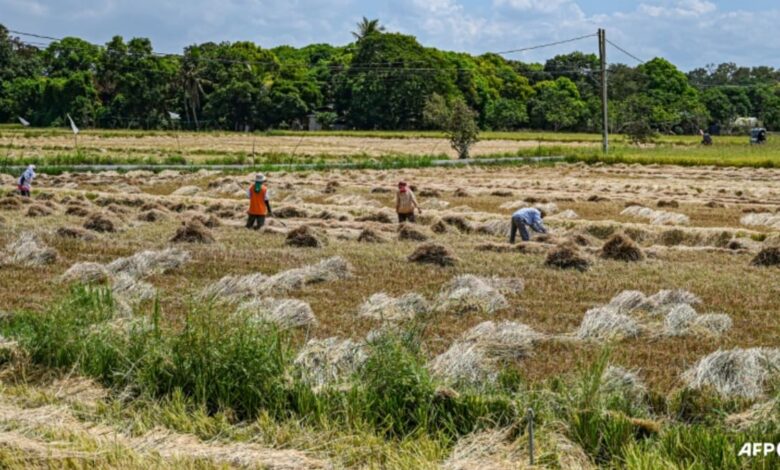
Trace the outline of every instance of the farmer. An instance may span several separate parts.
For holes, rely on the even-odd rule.
[[[415,219],[414,210],[416,209],[421,215],[421,210],[412,191],[404,181],[400,181],[398,184],[398,191],[396,194],[396,211],[398,215],[398,220],[400,224],[407,221],[414,223]]]
[[[36,166],[31,164],[27,168],[22,174],[19,179],[17,188],[23,197],[30,197],[31,186],[32,182],[36,175],[35,170]]]
[[[548,233],[542,221],[544,217],[544,212],[534,207],[521,208],[513,214],[511,220],[510,243],[515,244],[516,234],[519,230],[523,241],[529,241],[530,237],[528,230],[528,226],[537,233]]]
[[[266,179],[263,174],[257,174],[254,182],[250,187],[248,191],[249,203],[248,216],[246,228],[257,230],[264,226],[266,216],[273,216],[272,210],[269,201],[269,196],[267,187],[265,183]]]

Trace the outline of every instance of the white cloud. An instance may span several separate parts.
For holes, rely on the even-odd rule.
[[[586,14],[576,0],[494,0],[483,2],[460,0],[398,0],[391,2],[379,0],[218,0],[191,0],[186,3],[176,0],[0,0],[1,21],[10,28],[56,36],[74,35],[102,44],[114,35],[150,37],[157,51],[176,52],[191,43],[248,40],[266,47],[287,44],[298,46],[314,43],[346,44],[352,40],[350,33],[363,15],[379,19],[390,30],[416,35],[422,44],[443,49],[480,53],[520,48],[593,33],[600,27],[606,28],[609,39],[644,59],[662,55],[685,69],[727,61],[751,65],[780,63],[780,46],[776,45],[775,31],[780,19],[780,5],[755,13],[733,8],[717,7],[713,0],[645,0],[633,9]],[[573,51],[596,52],[596,40],[589,40],[512,55],[516,60],[543,61],[555,55]],[[609,60],[633,61],[610,47]]]
[[[669,5],[649,4],[643,3],[639,5],[638,12],[654,18],[665,17],[669,18],[688,17],[696,17],[717,11],[716,5],[711,2],[704,0],[679,0]]]

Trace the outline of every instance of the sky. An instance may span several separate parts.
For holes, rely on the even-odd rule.
[[[643,60],[660,56],[668,59],[685,71],[713,63],[734,62],[740,65],[766,65],[780,67],[780,43],[774,34],[780,21],[780,0],[752,0],[748,2],[717,0],[416,0],[292,0],[280,1],[258,0],[0,0],[0,23],[10,29],[56,37],[76,36],[101,45],[117,34],[126,37],[149,37],[158,52],[180,53],[185,46],[193,43],[250,40],[264,47],[283,45],[302,46],[314,43],[346,44],[352,41],[351,32],[362,17],[377,18],[390,31],[415,35],[423,45],[477,54],[504,51],[553,42],[596,32],[597,28],[605,28],[609,40]],[[505,55],[513,59],[542,62],[548,58],[573,51],[597,52],[597,40],[593,38],[538,50]],[[635,64],[634,60],[610,45],[607,61]]]

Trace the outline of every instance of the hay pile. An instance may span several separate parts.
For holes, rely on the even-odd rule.
[[[90,210],[82,205],[70,204],[65,211],[66,216],[67,215],[79,217],[85,217],[91,214]]]
[[[422,242],[426,241],[430,238],[422,232],[413,227],[411,224],[404,223],[399,226],[398,233],[398,239],[404,241],[411,241]]]
[[[641,328],[638,322],[632,318],[615,310],[610,308],[601,307],[588,310],[585,315],[575,335],[578,339],[601,341],[619,340],[638,337],[641,333]]]
[[[77,281],[83,284],[100,284],[108,282],[111,276],[107,268],[102,263],[88,262],[78,263],[73,265],[61,276],[61,280],[67,282]]]
[[[444,286],[438,297],[435,308],[439,312],[460,314],[477,313],[493,314],[510,306],[504,294],[517,294],[523,291],[523,281],[519,279],[487,278],[470,275],[462,275],[454,278]]]
[[[128,305],[135,305],[144,301],[150,300],[154,298],[156,294],[154,287],[148,283],[124,273],[113,276],[112,287],[112,293],[120,303],[126,302]],[[127,307],[119,307],[127,313]]]
[[[357,242],[368,243],[384,243],[388,241],[375,231],[369,228],[364,228],[360,233],[357,238]]]
[[[474,250],[481,251],[500,253],[517,253],[528,252],[528,245],[524,244],[495,243],[494,243],[484,243],[476,246]]]
[[[487,221],[477,226],[476,231],[481,234],[503,237],[508,237],[511,226],[509,219],[495,219],[493,220]]]
[[[766,247],[761,249],[757,255],[750,261],[753,266],[780,266],[780,247]]]
[[[395,322],[399,321],[410,320],[426,314],[430,311],[430,307],[424,297],[416,293],[407,293],[400,297],[392,297],[384,293],[375,293],[359,308],[358,316],[369,318],[374,320]]]
[[[202,298],[219,298],[231,300],[267,294],[277,295],[299,289],[307,285],[346,279],[350,278],[352,267],[342,258],[337,256],[320,261],[318,264],[282,271],[272,276],[268,276],[262,273],[256,273],[243,276],[226,276],[204,289],[201,295]]]
[[[294,362],[296,370],[304,381],[310,385],[318,388],[343,382],[350,378],[365,362],[368,356],[363,345],[348,339],[340,339],[335,337],[324,339],[312,339],[301,349]]]
[[[696,295],[684,290],[663,290],[649,297],[638,291],[624,291],[613,297],[608,304],[588,311],[576,335],[581,339],[605,340],[635,337],[644,333],[650,333],[654,335],[672,337],[705,335],[718,336],[729,330],[733,324],[731,318],[724,314],[698,314],[692,306],[702,302]]]
[[[430,228],[434,233],[439,234],[443,234],[449,232],[448,225],[444,221],[437,217],[437,218],[433,219],[431,223]]]
[[[111,233],[116,232],[118,224],[114,219],[103,213],[92,213],[87,219],[82,226],[86,229],[102,233]]]
[[[481,323],[469,330],[446,351],[429,362],[427,366],[432,375],[449,384],[473,386],[482,386],[496,383],[500,364],[504,362],[522,359],[530,354],[535,343],[545,337],[526,325],[514,322],[504,322],[496,323],[489,321]]]
[[[62,276],[61,280],[68,282],[76,281],[84,283],[110,283],[120,313],[126,316],[131,314],[133,305],[155,298],[155,290],[153,286],[142,279],[153,274],[164,273],[180,267],[190,260],[190,253],[177,249],[167,249],[160,251],[144,251],[125,258],[119,258],[105,265],[90,262],[73,264]]]
[[[202,243],[207,244],[214,243],[215,239],[211,231],[197,219],[194,219],[187,222],[183,222],[176,231],[174,235],[170,240],[173,243]]]
[[[0,266],[5,265],[14,265],[33,268],[51,264],[56,261],[58,254],[56,250],[45,245],[36,234],[29,232],[24,232],[17,239],[6,246],[6,254],[0,254]]]
[[[683,373],[682,377],[689,387],[696,389],[704,387],[712,388],[725,397],[740,397],[750,399],[755,399],[763,396],[767,391],[768,385],[778,377],[780,369],[780,349],[760,348],[752,348],[746,349],[736,348],[731,350],[719,350],[703,358],[695,365]]]
[[[82,229],[73,227],[60,227],[55,231],[55,235],[62,238],[76,239],[86,241],[92,241],[96,239],[96,236]]]
[[[255,299],[244,303],[239,306],[236,313],[240,315],[247,315],[250,323],[271,323],[282,329],[289,329],[315,326],[317,322],[316,318],[309,304],[303,301],[296,299],[284,299],[265,298],[261,299]]]
[[[456,263],[457,259],[451,251],[445,246],[432,243],[428,243],[421,245],[412,253],[407,257],[408,261],[423,264],[432,264],[444,267],[453,265]]]
[[[179,268],[190,261],[190,254],[186,251],[175,248],[164,249],[159,251],[147,250],[136,253],[131,256],[117,259],[105,266],[112,275],[126,274],[134,278],[141,278],[149,276],[153,274],[163,274]]]
[[[374,212],[357,217],[355,220],[359,222],[376,222],[385,224],[389,224],[394,223],[394,218],[395,214],[391,212],[386,210]]]
[[[590,268],[591,264],[590,260],[583,256],[575,245],[564,244],[556,247],[549,251],[545,260],[545,265],[551,267],[561,269],[573,269],[582,272],[586,271]]]
[[[670,336],[685,336],[698,333],[716,335],[721,335],[730,329],[732,325],[732,320],[728,315],[722,314],[707,314],[699,315],[689,304],[677,304],[671,308],[665,316],[664,321],[664,329],[663,334]]]
[[[602,375],[599,390],[602,394],[614,396],[621,396],[625,401],[636,404],[641,403],[647,395],[647,388],[641,379],[635,371],[627,370],[621,367],[609,365],[604,371]]]
[[[21,198],[14,196],[7,196],[0,200],[0,209],[5,210],[15,210],[20,208],[22,204]]]
[[[307,225],[302,225],[288,232],[288,233],[285,239],[285,245],[289,246],[298,247],[321,248],[327,244],[327,240],[325,236],[316,232]]]
[[[621,213],[621,215],[631,216],[645,219],[649,221],[651,225],[688,225],[690,221],[689,217],[683,214],[664,211],[658,211],[642,206],[635,205],[625,208]]]
[[[570,209],[567,209],[550,217],[551,220],[569,220],[578,219],[579,215],[574,211]]]
[[[442,217],[443,222],[449,225],[454,227],[462,233],[472,233],[473,229],[472,225],[464,218],[460,216],[450,215]]]
[[[306,218],[310,215],[304,210],[293,206],[283,206],[273,211],[275,217],[283,219],[294,218]]]
[[[768,212],[764,212],[760,213],[751,213],[744,216],[740,219],[740,223],[747,226],[763,226],[780,229],[780,214]]]
[[[206,227],[209,228],[216,228],[221,226],[222,222],[215,216],[210,214],[208,215],[192,211],[194,212],[187,212],[182,216],[186,219],[192,220],[196,220]]]
[[[177,189],[170,194],[173,196],[186,196],[184,197],[194,196],[200,192],[200,188],[196,186],[184,186]]]
[[[43,205],[37,204],[30,204],[25,214],[28,217],[40,217],[52,215],[53,211],[48,207]]]
[[[638,262],[645,258],[644,254],[637,244],[628,237],[622,234],[615,234],[604,243],[600,252],[600,256],[605,259],[615,260],[627,262]]]
[[[165,213],[159,210],[153,209],[141,212],[137,217],[137,220],[147,222],[155,222],[163,220],[167,217]]]

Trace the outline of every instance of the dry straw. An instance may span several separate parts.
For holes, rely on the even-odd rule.
[[[0,265],[7,264],[33,268],[43,266],[54,263],[57,260],[58,254],[56,250],[45,245],[35,233],[29,232],[24,232],[18,238],[7,245],[4,254],[0,254]]]
[[[752,348],[746,349],[737,348],[730,350],[719,350],[701,359],[696,365],[684,372],[683,378],[690,387],[695,389],[706,387],[711,388],[726,397],[740,397],[750,399],[755,399],[763,396],[769,383],[777,377],[780,370],[780,349],[760,348]]]
[[[358,314],[359,316],[381,321],[389,321],[393,322],[413,319],[426,314],[430,311],[430,306],[424,297],[416,293],[407,293],[400,297],[393,297],[383,293],[375,293],[359,308]]]
[[[294,362],[296,369],[307,383],[318,388],[343,382],[350,378],[368,358],[364,345],[349,339],[343,339],[332,337],[325,339],[312,339],[301,349]]]

